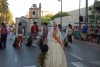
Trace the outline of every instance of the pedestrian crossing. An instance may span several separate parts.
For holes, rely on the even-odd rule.
[[[71,62],[72,65],[76,67],[89,67],[89,66],[81,62]],[[100,66],[100,61],[91,61],[89,62],[98,66]]]
[[[81,62],[72,62],[70,63],[76,67],[89,67]]]
[[[75,67],[89,67],[89,66],[81,62],[69,62]],[[99,66],[100,66],[100,61],[90,61],[90,63],[95,64]],[[25,67],[38,67],[36,65],[32,65],[30,66],[22,66]]]
[[[95,64],[100,66],[100,61],[91,61],[91,63]]]
[[[36,67],[36,65],[32,65],[30,66],[23,66],[26,67]]]

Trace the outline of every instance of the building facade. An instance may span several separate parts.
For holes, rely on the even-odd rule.
[[[41,3],[40,3],[38,8],[36,4],[33,4],[31,8],[29,8],[29,12],[27,13],[25,17],[24,16],[17,18],[16,19],[16,33],[17,31],[19,22],[20,23],[22,23],[25,33],[24,31],[25,36],[26,35],[30,33],[31,27],[33,24],[33,22],[37,22],[37,24],[40,24],[41,22]]]
[[[71,11],[70,11],[67,13],[71,16],[68,16],[62,17],[62,22],[62,26],[67,26],[68,24],[72,24],[74,26],[79,26],[79,9]],[[80,11],[80,15],[83,16],[84,21],[85,19],[85,8],[81,8]],[[60,24],[60,18],[61,20],[60,16],[59,18],[55,18],[55,20],[54,21],[58,23],[56,24]],[[92,14],[91,13],[88,9],[88,15]],[[81,22],[84,23],[84,22],[85,21]]]

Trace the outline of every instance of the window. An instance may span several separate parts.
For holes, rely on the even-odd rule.
[[[33,15],[35,15],[35,11],[33,11]]]

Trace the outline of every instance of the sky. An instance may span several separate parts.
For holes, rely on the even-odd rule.
[[[37,8],[39,5],[40,2],[42,6],[42,8],[40,8],[44,11],[48,11],[53,13],[54,14],[60,11],[61,9],[61,2],[57,0],[8,0],[9,6],[10,9],[13,15],[13,19],[16,19],[14,18],[24,16],[28,13],[30,6],[31,8],[32,4],[37,4]],[[74,10],[79,8],[79,0],[62,0],[62,5],[63,3],[62,7],[62,11],[66,12]],[[81,0],[81,8],[85,7],[85,4],[86,0]],[[88,6],[93,5],[94,1],[95,0],[88,0],[88,5],[90,5]]]

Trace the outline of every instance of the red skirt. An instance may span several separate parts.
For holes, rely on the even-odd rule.
[[[23,41],[23,36],[17,36],[18,43],[22,43]]]

